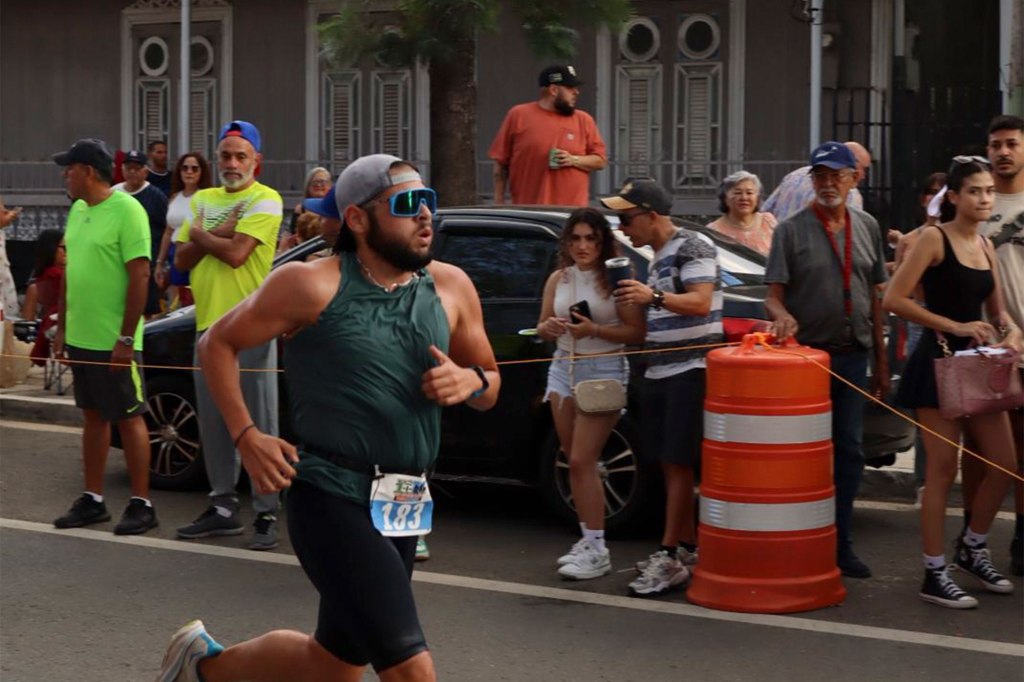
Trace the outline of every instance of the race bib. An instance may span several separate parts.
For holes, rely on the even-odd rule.
[[[433,504],[428,485],[425,477],[399,474],[385,474],[374,480],[370,503],[372,521],[375,527],[382,535],[392,537],[414,536],[426,534],[431,531]]]

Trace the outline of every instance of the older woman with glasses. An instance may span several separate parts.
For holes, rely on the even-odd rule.
[[[772,235],[777,223],[775,217],[770,213],[759,211],[764,189],[759,179],[755,174],[745,171],[738,171],[725,178],[720,185],[718,195],[723,216],[709,225],[709,227],[760,253],[767,255],[771,245]]]
[[[288,228],[281,230],[278,248],[278,253],[282,252],[299,244],[301,240],[297,232],[297,220],[305,211],[303,203],[306,199],[325,197],[332,187],[331,172],[323,167],[316,167],[309,171],[306,177],[303,196],[293,210]]]
[[[175,298],[181,306],[193,303],[189,286],[189,274],[174,267],[175,244],[178,233],[186,217],[191,221],[191,200],[196,191],[210,187],[212,183],[212,174],[207,161],[200,152],[190,152],[181,156],[176,163],[171,180],[171,192],[167,214],[167,226],[162,238],[156,264],[156,280],[160,287],[167,288],[167,294],[173,306]]]

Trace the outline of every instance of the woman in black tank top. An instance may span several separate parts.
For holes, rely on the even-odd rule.
[[[945,420],[939,412],[933,360],[942,357],[939,332],[954,352],[974,343],[981,345],[1008,346],[1021,350],[1021,333],[1000,307],[997,267],[990,242],[978,235],[978,227],[988,219],[994,200],[994,187],[988,161],[979,157],[956,157],[948,175],[946,200],[955,206],[955,217],[949,222],[926,228],[888,286],[883,304],[886,310],[925,327],[924,334],[907,363],[897,395],[897,403],[916,410],[917,419],[926,429],[922,431],[927,463],[921,515],[925,576],[920,595],[923,600],[952,608],[975,608],[978,601],[953,582],[947,570],[943,534],[947,496],[957,474],[958,443],[964,432],[973,438],[979,454],[1010,471],[1014,469],[1012,436],[1007,412],[976,417],[966,420]],[[956,543],[956,565],[992,592],[1011,593],[1014,586],[993,567],[986,546],[987,534],[1010,484],[1010,477],[989,465],[975,496],[970,523]],[[919,284],[923,287],[927,310],[912,299],[913,291]],[[994,326],[983,319],[983,310],[998,323]]]

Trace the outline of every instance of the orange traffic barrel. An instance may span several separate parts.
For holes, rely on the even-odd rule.
[[[805,611],[841,603],[846,593],[837,568],[829,374],[808,358],[828,367],[829,354],[791,342],[778,351],[758,343],[763,335],[745,335],[741,346],[717,349],[708,354],[700,494],[699,558],[687,596],[692,603],[720,610],[762,613],[781,613]]]

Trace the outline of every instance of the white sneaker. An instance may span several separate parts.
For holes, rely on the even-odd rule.
[[[557,565],[562,566],[573,562],[575,558],[580,552],[585,545],[589,544],[585,538],[580,538],[571,548],[569,552],[561,556],[557,560]]]
[[[194,620],[178,630],[173,636],[163,660],[156,682],[199,682],[198,663],[205,658],[219,654],[224,650],[222,646],[212,639],[206,631],[202,621]]]
[[[558,572],[562,577],[570,579],[581,580],[596,578],[611,573],[610,553],[607,548],[600,550],[589,541],[584,541],[583,545],[576,554],[572,561],[560,566]]]
[[[648,558],[644,572],[629,584],[629,593],[634,596],[650,596],[662,594],[674,587],[685,584],[690,579],[690,571],[678,558],[671,556],[666,550],[659,550]]]
[[[684,565],[688,567],[694,566],[698,563],[699,555],[699,549],[695,549],[692,553],[681,546],[676,548],[676,558]],[[637,573],[643,573],[649,563],[649,559],[645,559],[637,562],[635,566]]]

